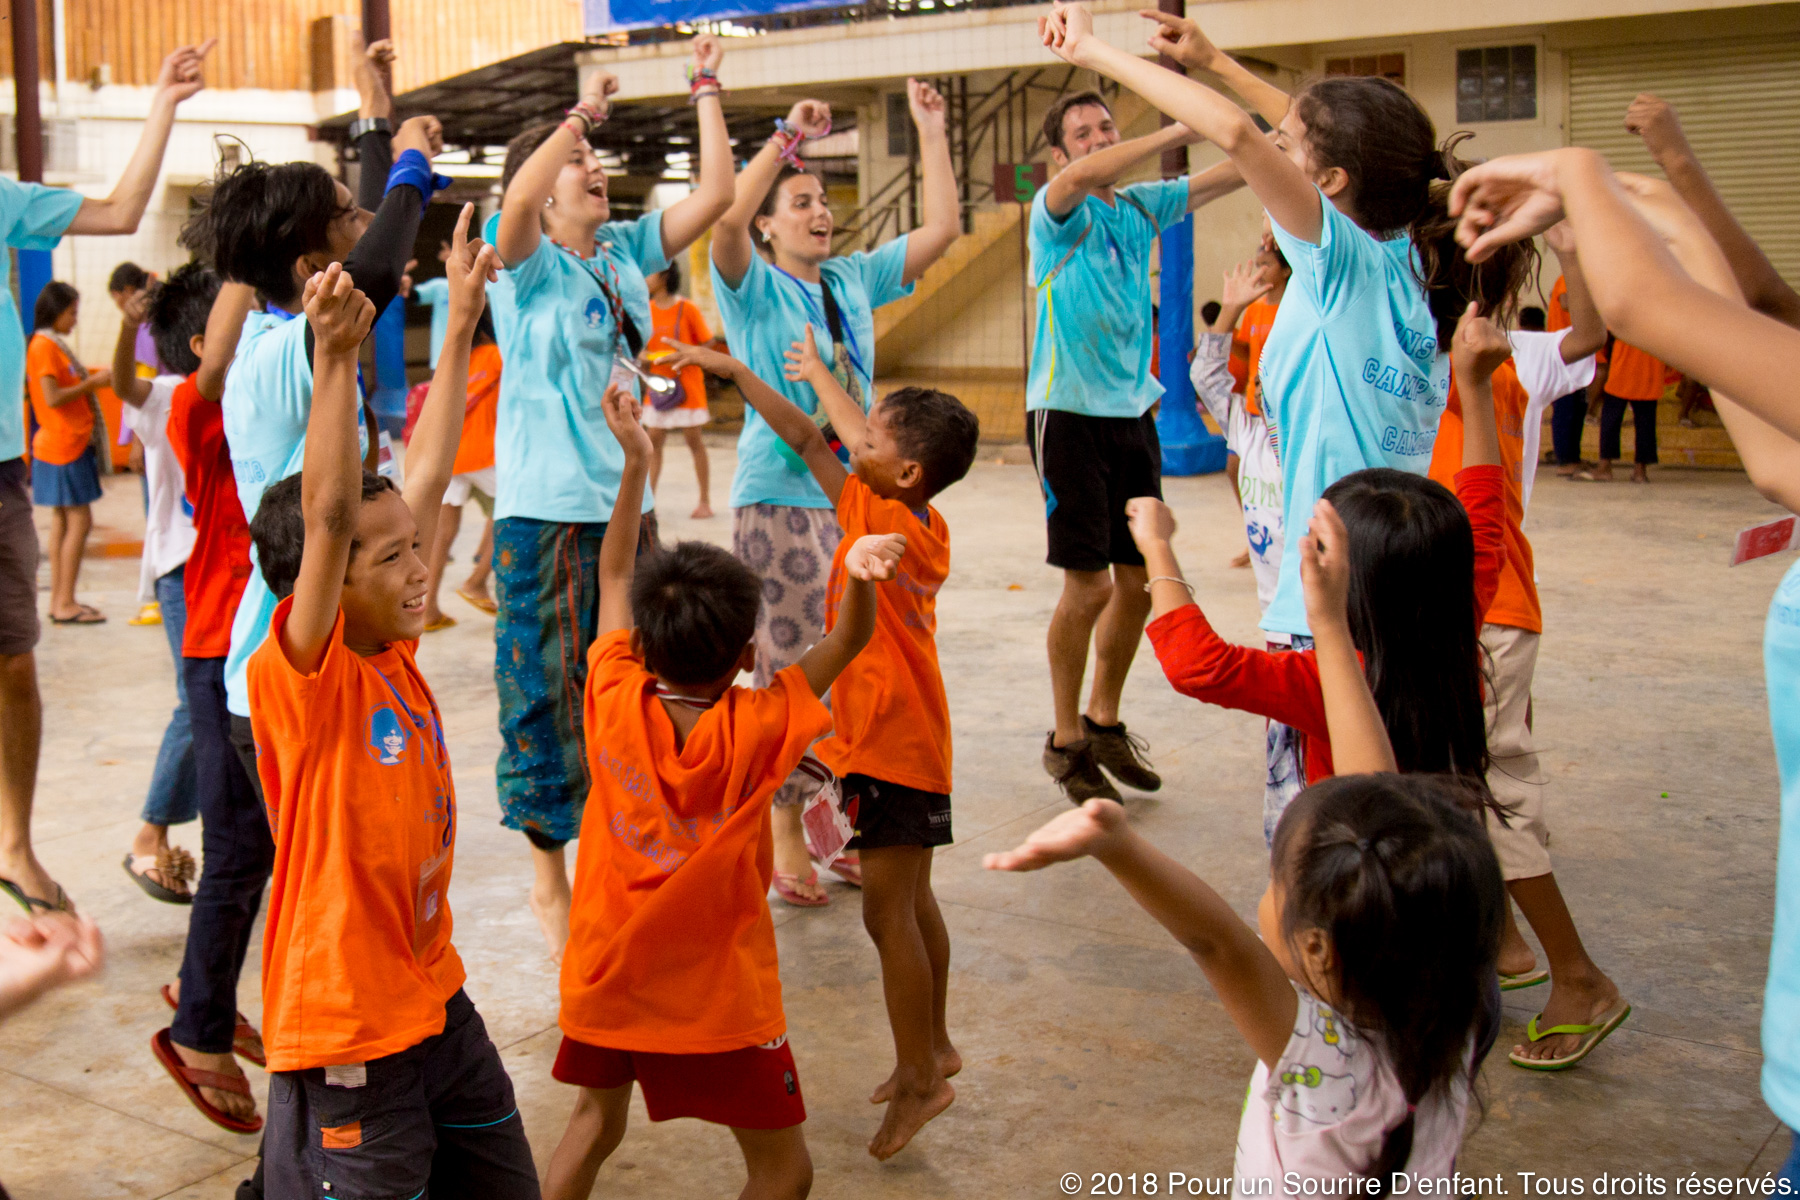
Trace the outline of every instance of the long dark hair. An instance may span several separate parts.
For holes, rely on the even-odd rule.
[[[34,302],[34,330],[53,327],[57,319],[79,300],[79,292],[74,286],[66,282],[53,280],[43,286]]]
[[[764,196],[752,220],[753,245],[761,247],[762,239],[755,228],[755,218],[773,217],[782,187],[789,180],[804,176],[818,180],[822,189],[824,180],[813,171],[787,164],[781,168],[776,178]]]
[[[1483,792],[1489,760],[1482,696],[1482,654],[1474,582],[1474,540],[1467,513],[1453,494],[1428,478],[1388,468],[1369,468],[1345,476],[1324,491],[1348,529],[1351,569],[1347,610],[1353,641],[1364,657],[1366,675],[1401,771],[1453,774]]]
[[[1431,1096],[1448,1097],[1459,1082],[1471,1089],[1495,1014],[1491,999],[1506,902],[1504,884],[1490,840],[1473,812],[1483,802],[1458,780],[1421,775],[1376,774],[1333,777],[1303,791],[1285,811],[1275,832],[1270,859],[1283,896],[1282,935],[1291,948],[1305,930],[1318,929],[1330,939],[1337,968],[1333,1006],[1375,1048],[1402,1088],[1409,1111],[1388,1133],[1367,1176],[1375,1183],[1371,1196],[1385,1196],[1393,1173],[1405,1169],[1413,1144],[1416,1106]]]
[[[1439,145],[1431,118],[1413,97],[1392,81],[1380,77],[1332,76],[1309,83],[1292,101],[1306,129],[1306,141],[1317,167],[1344,169],[1349,181],[1341,206],[1363,229],[1383,238],[1406,232],[1418,253],[1416,273],[1436,322],[1439,348],[1448,348],[1459,318],[1470,301],[1478,303],[1482,315],[1505,321],[1526,282],[1536,276],[1538,254],[1532,241],[1510,244],[1481,264],[1469,264],[1454,240],[1455,220],[1448,216],[1449,183],[1473,164],[1456,157],[1455,148],[1474,134],[1460,131]]]

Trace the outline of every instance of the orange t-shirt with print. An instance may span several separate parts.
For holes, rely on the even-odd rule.
[[[291,596],[277,605],[267,638],[248,663],[248,683],[258,766],[275,847],[263,951],[263,1037],[271,1072],[360,1063],[397,1053],[443,1031],[446,1001],[462,987],[466,971],[451,941],[452,919],[448,902],[456,826],[454,785],[436,702],[414,659],[416,642],[396,643],[366,659],[344,645],[342,613],[337,616],[324,659],[313,674],[301,674],[289,661],[279,640],[292,606]]]
[[[1567,290],[1566,277],[1559,275],[1550,293],[1546,314],[1546,332],[1556,332],[1572,327],[1572,319],[1567,306]]]
[[[832,564],[827,601],[827,629],[834,626],[846,581],[845,558],[855,538],[872,534],[900,533],[908,542],[895,579],[876,585],[876,628],[869,644],[845,669],[831,689],[835,734],[815,748],[815,755],[840,777],[855,773],[928,792],[948,795],[952,790],[952,749],[948,707],[935,644],[935,597],[948,575],[950,554],[948,525],[934,507],[918,514],[899,501],[881,498],[853,474],[848,478],[838,502],[837,517],[844,533]]]
[[[1247,372],[1248,378],[1244,391],[1247,412],[1254,416],[1260,414],[1259,383],[1260,359],[1278,310],[1278,305],[1258,299],[1245,309],[1240,319],[1238,335],[1248,346]]]
[[[672,350],[670,338],[690,345],[701,345],[711,340],[712,334],[697,306],[686,298],[677,296],[672,306],[662,307],[652,301],[653,335],[646,350],[653,354]],[[696,365],[681,370],[678,376],[684,391],[684,399],[680,407],[686,409],[706,409],[706,385],[704,372]],[[652,363],[651,372],[667,378],[677,378],[676,373]]]
[[[678,750],[674,726],[656,692],[657,681],[631,649],[629,629],[599,636],[589,651],[584,722],[592,785],[583,816],[566,948],[560,974],[560,1028],[573,1040],[614,1050],[676,1054],[718,1053],[767,1043],[786,1033],[774,931],[766,895],[775,870],[769,812],[773,795],[832,719],[797,665],[782,670],[767,689],[729,688],[700,719]]]
[[[93,406],[86,395],[76,397],[60,405],[51,405],[43,393],[42,379],[49,376],[62,388],[76,387],[83,378],[57,343],[45,335],[37,334],[32,337],[27,351],[26,374],[30,407],[39,427],[33,438],[31,448],[34,460],[53,465],[64,465],[76,461],[89,446],[94,430]]]
[[[467,379],[467,398],[461,439],[451,474],[462,474],[486,469],[495,465],[495,436],[502,361],[498,345],[490,343],[472,347]]]
[[[1522,484],[1524,427],[1529,398],[1509,357],[1495,372],[1491,380],[1499,444],[1505,520],[1502,538],[1504,554],[1496,593],[1483,618],[1484,622],[1542,633],[1541,607],[1535,584],[1532,548],[1521,529],[1524,509]],[[1445,413],[1441,417],[1428,476],[1455,493],[1455,477],[1462,468],[1464,430],[1460,399],[1453,375]]]
[[[1607,395],[1626,400],[1652,400],[1661,398],[1668,382],[1668,369],[1662,361],[1641,350],[1615,338],[1599,357],[1609,364],[1603,390]]]

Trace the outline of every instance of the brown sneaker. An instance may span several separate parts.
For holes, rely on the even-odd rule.
[[[1053,731],[1047,735],[1043,758],[1043,765],[1071,803],[1077,805],[1096,797],[1119,801],[1122,796],[1101,771],[1089,739],[1080,740],[1063,747],[1055,746]]]
[[[1155,792],[1162,786],[1162,779],[1152,769],[1146,756],[1147,742],[1141,737],[1129,734],[1123,723],[1110,727],[1098,725],[1084,715],[1083,724],[1096,763],[1121,784],[1141,792]]]

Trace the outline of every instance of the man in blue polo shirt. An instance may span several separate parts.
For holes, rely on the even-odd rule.
[[[1102,96],[1084,91],[1058,100],[1045,115],[1044,132],[1059,172],[1033,200],[1029,229],[1032,283],[1038,289],[1036,331],[1027,384],[1028,438],[1045,500],[1049,563],[1064,571],[1064,588],[1047,635],[1056,721],[1044,748],[1043,764],[1071,802],[1120,796],[1107,774],[1131,788],[1154,792],[1162,782],[1118,717],[1121,692],[1150,610],[1144,563],[1129,534],[1123,507],[1134,496],[1161,496],[1159,440],[1150,410],[1164,392],[1154,373],[1150,253],[1159,235],[1193,209],[1242,185],[1229,163],[1196,176],[1115,187],[1122,176],[1143,159],[1198,140],[1181,124],[1149,136],[1124,143]],[[1095,644],[1096,674],[1085,713],[1079,703],[1090,640]]]

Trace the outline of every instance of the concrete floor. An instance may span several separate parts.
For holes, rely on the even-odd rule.
[[[1770,918],[1778,806],[1759,657],[1765,607],[1787,558],[1726,569],[1731,534],[1772,512],[1739,474],[1668,471],[1651,487],[1539,482],[1532,525],[1547,623],[1536,696],[1559,878],[1593,953],[1637,1007],[1631,1021],[1577,1071],[1548,1077],[1513,1069],[1497,1054],[1485,1070],[1486,1118],[1466,1141],[1464,1171],[1554,1175],[1636,1172],[1730,1176],[1775,1168],[1787,1147],[1758,1093],[1758,1027]],[[1063,806],[1037,762],[1049,715],[1042,638],[1060,581],[1043,563],[1040,507],[1030,467],[987,461],[943,498],[957,559],[941,602],[940,643],[957,736],[956,844],[939,855],[936,886],[954,937],[951,1027],[966,1061],[957,1103],[894,1161],[878,1165],[864,1150],[880,1116],[865,1098],[892,1062],[875,955],[860,926],[857,893],[836,884],[827,910],[776,909],[786,1004],[808,1102],[819,1197],[1053,1196],[1064,1172],[1227,1174],[1251,1058],[1191,961],[1091,863],[1024,877],[983,873],[980,855],[1013,844]],[[40,654],[48,715],[36,831],[43,860],[108,934],[110,964],[103,977],[41,1003],[0,1030],[0,1177],[20,1200],[227,1196],[252,1167],[257,1140],[220,1131],[185,1103],[146,1047],[169,1016],[156,992],[179,966],[186,911],[150,902],[120,871],[172,696],[172,670],[161,629],[129,627],[136,560],[88,561],[81,593],[113,617],[103,628],[46,628]],[[491,765],[497,753],[490,622],[444,590],[458,627],[429,637],[420,656],[444,711],[464,813],[453,902],[470,991],[504,1054],[541,1164],[561,1133],[574,1093],[548,1076],[556,1045],[556,976],[525,903],[529,874],[524,840],[498,827]],[[1128,688],[1126,714],[1168,779],[1160,795],[1129,800],[1139,825],[1250,914],[1267,876],[1260,831],[1261,721],[1175,697],[1146,650]],[[603,1172],[597,1193],[615,1197],[728,1196],[741,1185],[741,1164],[729,1135],[694,1121],[650,1126],[639,1108],[628,1140]],[[1222,477],[1169,481],[1169,498],[1184,522],[1177,547],[1209,613],[1230,637],[1255,638],[1251,575],[1224,567],[1243,535]],[[695,524],[690,458],[673,448],[662,510],[666,535],[726,541],[729,517]],[[127,532],[138,518],[136,480],[113,480],[98,520]],[[1535,1010],[1530,990],[1509,998],[1503,1050]],[[254,1021],[260,1012],[254,949],[240,1001]],[[730,479],[730,448],[713,449],[714,479]],[[458,548],[464,563],[478,530],[470,523]],[[197,827],[175,835],[197,852]]]

